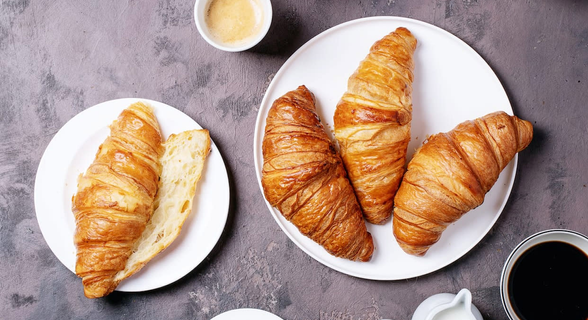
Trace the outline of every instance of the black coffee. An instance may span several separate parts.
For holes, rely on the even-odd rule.
[[[566,243],[554,241],[542,243],[534,246],[524,252],[515,264],[511,272],[508,284],[509,297],[515,311],[520,318],[527,320],[549,319],[554,320],[588,320],[588,256],[575,246]]]

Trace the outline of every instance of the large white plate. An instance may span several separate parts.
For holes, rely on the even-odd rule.
[[[234,309],[223,313],[218,315],[210,320],[282,320],[281,318],[269,312],[263,310],[250,308],[243,308],[241,309]]]
[[[99,146],[109,134],[108,126],[116,119],[122,110],[137,101],[142,101],[152,106],[165,139],[172,133],[201,128],[193,119],[175,108],[162,103],[145,99],[132,99],[128,98],[109,101],[96,105],[81,112],[65,124],[57,133],[49,144],[40,162],[35,183],[35,208],[39,225],[46,242],[57,257],[68,269],[75,273],[75,248],[73,242],[75,224],[71,206],[71,199],[77,189],[77,177],[85,171],[93,161]],[[214,247],[223,232],[228,215],[229,201],[229,186],[227,172],[221,154],[215,145],[211,142],[211,152],[206,161],[203,173],[197,189],[192,212],[186,221],[178,238],[165,250],[148,263],[141,271],[124,281],[118,286],[117,291],[132,292],[144,291],[162,287],[179,279],[188,273],[204,260]]]
[[[282,67],[273,79],[264,97],[258,114],[255,131],[254,152],[255,165],[259,186],[263,159],[261,148],[267,113],[275,99],[303,84],[316,95],[318,113],[332,138],[332,121],[336,104],[346,89],[347,80],[367,54],[373,43],[398,27],[403,26],[409,29],[418,40],[415,56],[416,67],[413,88],[413,98],[412,139],[408,148],[408,158],[429,134],[449,131],[460,122],[482,116],[491,112],[502,110],[512,115],[512,109],[506,94],[498,79],[486,62],[469,46],[453,35],[435,26],[413,19],[394,17],[374,17],[351,21],[332,28],[320,34],[301,47]],[[294,243],[316,260],[331,268],[356,277],[378,280],[397,280],[423,275],[439,269],[455,261],[475,246],[493,226],[507,201],[514,181],[517,157],[502,172],[494,187],[486,196],[484,204],[467,214],[445,231],[440,241],[431,248],[425,257],[416,257],[405,254],[397,244],[392,232],[391,222],[381,226],[368,224],[368,229],[373,235],[376,249],[369,263],[354,262],[331,256],[321,247],[303,235],[274,208],[266,202],[275,220]]]

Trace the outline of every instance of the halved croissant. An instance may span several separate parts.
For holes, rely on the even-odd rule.
[[[338,141],[344,163],[367,221],[377,224],[385,222],[392,215],[393,199],[404,172],[407,148],[410,138],[410,127],[412,108],[413,54],[416,48],[417,41],[407,28],[399,28],[374,44],[366,58],[362,61],[353,75],[349,78],[347,91],[338,103],[334,116],[335,137]]]
[[[132,252],[127,261],[125,268],[117,273],[113,281],[117,283],[133,275],[146,265],[153,258],[172,244],[180,234],[184,223],[192,211],[193,199],[204,168],[206,158],[210,152],[211,139],[207,129],[194,129],[170,135],[164,144],[165,151],[160,160],[163,167],[153,214],[141,236],[135,243]]]
[[[78,181],[78,190],[72,199],[72,208],[75,218],[76,226],[74,240],[77,249],[75,273],[82,278],[85,294],[89,299],[105,296],[114,290],[118,283],[114,279],[115,275],[124,268],[135,242],[141,235],[153,212],[153,204],[158,188],[158,180],[162,170],[159,159],[163,152],[161,131],[151,108],[139,101],[123,111],[110,127],[110,134],[99,148],[94,161]]]
[[[333,143],[325,131],[315,110],[314,98],[305,86],[300,86],[297,90],[289,92],[275,101],[270,109],[267,117],[262,149],[264,161],[261,180],[265,197],[271,205],[275,207],[304,234],[322,246],[332,255],[353,260],[367,261],[371,258],[374,247],[372,237],[368,232],[353,190],[349,182],[341,159]]]
[[[457,220],[465,213],[483,203],[485,195],[495,183],[500,173],[514,157],[516,153],[526,148],[532,139],[533,131],[531,123],[502,112],[496,112],[474,120],[463,122],[449,132],[433,135],[419,148],[410,162],[394,201],[393,232],[401,248],[407,253],[419,256],[424,255],[431,246],[438,241],[446,227]]]

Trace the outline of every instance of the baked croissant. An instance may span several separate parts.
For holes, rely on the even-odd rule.
[[[463,122],[449,132],[433,135],[419,148],[410,162],[396,196],[393,220],[393,232],[401,248],[407,253],[419,256],[424,255],[431,246],[439,240],[442,233],[448,225],[456,221],[465,213],[482,204],[485,196],[497,180],[500,173],[514,157],[516,153],[526,148],[532,139],[533,131],[531,123],[502,112],[496,112],[474,120]]]
[[[141,235],[153,212],[153,204],[158,188],[158,180],[162,170],[159,159],[163,152],[160,128],[151,108],[139,102],[125,109],[110,126],[110,134],[99,148],[94,161],[78,181],[78,190],[72,199],[72,208],[75,218],[76,226],[74,240],[77,250],[75,272],[82,280],[86,297],[93,298],[105,296],[114,290],[118,284],[114,279],[115,275],[124,268],[135,242]]]
[[[205,164],[206,158],[210,152],[211,139],[207,129],[194,129],[170,135],[164,143],[165,151],[160,159],[163,168],[159,184],[159,188],[155,202],[155,209],[141,236],[135,243],[131,254],[127,260],[125,268],[116,274],[114,281],[119,282],[135,274],[157,255],[171,245],[179,235],[186,220],[192,211],[193,201]]]
[[[392,214],[393,200],[404,171],[407,149],[410,138],[410,127],[412,108],[412,89],[414,62],[413,57],[417,41],[408,29],[399,28],[374,44],[366,58],[362,61],[353,75],[349,78],[347,90],[337,105],[334,117],[335,136],[338,141],[344,163],[367,222],[383,224]]]
[[[300,86],[297,90],[289,92],[275,101],[270,109],[267,117],[262,149],[264,161],[261,180],[264,194],[269,203],[280,211],[284,217],[295,225],[301,232],[322,246],[332,255],[352,260],[367,261],[371,258],[374,248],[372,237],[368,232],[353,190],[349,182],[341,159],[333,143],[328,136],[315,110],[314,98],[305,86]]]

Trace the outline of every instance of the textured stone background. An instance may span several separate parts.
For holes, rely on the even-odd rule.
[[[211,47],[199,36],[193,21],[193,1],[166,0],[124,1],[0,0],[0,319],[209,319],[226,310],[244,307],[262,308],[287,319],[359,320],[390,318],[396,320],[409,319],[420,302],[431,294],[469,288],[485,319],[506,319],[500,303],[498,284],[503,263],[512,248],[528,235],[547,228],[569,228],[588,234],[588,145],[588,1],[558,0],[396,0],[380,1],[274,0],[274,21],[268,37],[258,46],[244,53],[223,53]],[[517,115],[534,123],[536,135],[530,147],[521,154],[517,179],[509,201],[498,223],[476,248],[451,265],[432,274],[404,281],[380,282],[353,278],[325,267],[295,247],[269,215],[257,184],[253,167],[252,140],[257,109],[273,75],[296,49],[323,30],[352,19],[378,15],[393,15],[419,19],[445,29],[467,42],[484,57],[501,79]],[[101,300],[88,300],[83,296],[80,281],[56,259],[44,240],[38,226],[33,203],[34,178],[41,155],[56,131],[77,113],[100,102],[123,97],[140,97],[161,101],[180,109],[209,129],[226,162],[233,190],[229,221],[219,244],[205,262],[178,282],[151,292],[129,294],[116,292]]]

